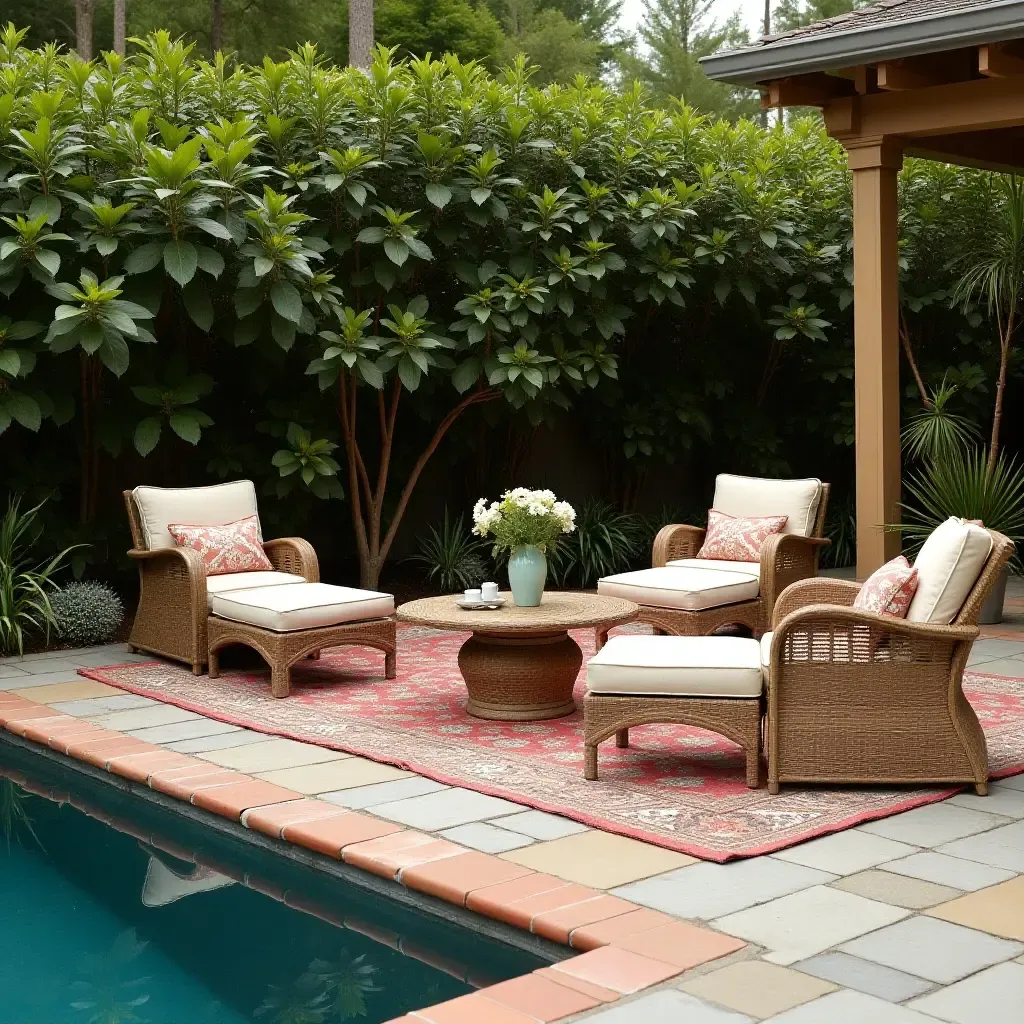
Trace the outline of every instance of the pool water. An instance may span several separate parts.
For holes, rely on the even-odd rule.
[[[544,965],[541,958],[257,848],[28,753],[0,745],[0,1019],[5,1024],[333,1024],[350,1020],[375,1024]]]

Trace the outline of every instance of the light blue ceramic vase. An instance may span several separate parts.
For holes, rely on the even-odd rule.
[[[515,605],[522,607],[535,607],[541,603],[547,572],[547,564],[545,554],[535,545],[522,545],[513,549],[508,564],[508,576]]]

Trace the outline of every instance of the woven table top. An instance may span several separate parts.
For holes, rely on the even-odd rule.
[[[399,621],[442,629],[478,631],[487,633],[532,634],[545,634],[573,628],[602,625],[616,625],[631,621],[638,615],[639,609],[635,603],[623,599],[588,593],[568,592],[545,592],[538,607],[517,607],[512,603],[510,594],[502,593],[508,603],[500,609],[472,611],[459,608],[455,603],[456,597],[452,595],[417,600],[403,604],[396,610]]]

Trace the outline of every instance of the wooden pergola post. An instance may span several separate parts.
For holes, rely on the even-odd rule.
[[[845,141],[853,180],[855,395],[857,551],[857,575],[862,579],[900,552],[900,535],[883,529],[885,525],[899,522],[901,478],[899,340],[898,210],[897,176],[903,162],[901,141],[890,137],[862,137]]]

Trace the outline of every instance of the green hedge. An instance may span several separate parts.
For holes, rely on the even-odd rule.
[[[679,460],[695,475],[721,465],[767,472],[804,469],[826,476],[851,438],[849,184],[842,152],[811,119],[772,129],[710,120],[683,105],[671,112],[648,109],[638,86],[620,92],[587,81],[535,90],[521,61],[496,76],[452,58],[397,63],[382,49],[369,75],[324,64],[312,44],[257,67],[199,60],[164,33],[136,41],[133,56],[86,63],[52,49],[26,50],[12,26],[0,39],[0,172],[7,237],[0,239],[0,293],[5,297],[0,356],[0,460],[17,486],[60,488],[65,519],[89,523],[116,512],[116,488],[141,479],[195,482],[248,473],[284,502],[270,515],[297,522],[344,499],[365,582],[375,582],[422,469],[436,449],[457,453],[492,444],[482,461],[497,480],[507,446],[460,427],[465,413],[520,429],[568,416],[603,454],[613,495],[628,502],[644,478]],[[984,174],[917,164],[905,176],[905,270],[914,323],[943,325],[921,362],[942,369],[959,353],[962,379],[982,388],[989,353],[983,322],[948,309],[948,248],[985,225]]]

